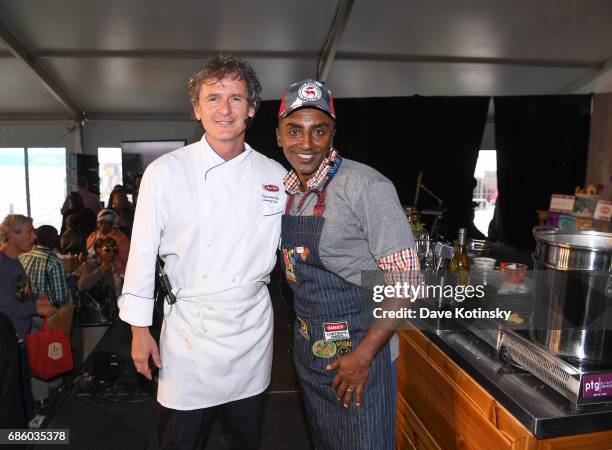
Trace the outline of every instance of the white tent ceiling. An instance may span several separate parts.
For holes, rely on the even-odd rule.
[[[186,90],[186,81],[207,56],[226,50],[250,60],[262,81],[265,99],[278,99],[288,84],[301,78],[324,76],[337,97],[436,95],[520,95],[601,92],[612,91],[612,0],[309,0],[223,0],[128,0],[0,0],[0,119],[75,117],[84,114],[90,118],[182,118],[191,112]]]

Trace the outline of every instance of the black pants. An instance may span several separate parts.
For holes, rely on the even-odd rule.
[[[191,450],[201,443],[200,435],[205,435],[213,419],[219,417],[222,430],[222,450],[257,450],[260,444],[263,413],[264,393],[255,396],[209,408],[185,411],[171,409],[158,405],[158,438],[160,450]]]

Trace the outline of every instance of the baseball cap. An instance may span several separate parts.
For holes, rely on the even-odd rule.
[[[290,85],[282,99],[278,116],[283,118],[299,108],[308,107],[318,108],[326,113],[334,119],[336,119],[332,96],[331,92],[325,84],[312,79],[306,79]]]

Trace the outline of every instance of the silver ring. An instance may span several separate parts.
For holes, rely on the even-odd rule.
[[[353,392],[353,389],[349,388],[347,388],[347,392]]]

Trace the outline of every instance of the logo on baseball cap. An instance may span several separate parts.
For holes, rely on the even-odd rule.
[[[313,107],[322,110],[334,119],[336,118],[333,104],[333,100],[331,92],[326,85],[318,81],[311,79],[306,79],[293,84],[288,89],[281,101],[279,113],[279,117],[284,118],[297,109],[305,107]]]

